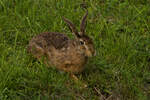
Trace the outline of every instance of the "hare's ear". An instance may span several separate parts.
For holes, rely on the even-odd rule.
[[[66,22],[69,27],[70,30],[78,37],[80,37],[79,33],[78,32],[78,31],[73,23],[69,20],[63,17],[62,17],[65,22]]]
[[[80,28],[80,35],[86,34],[85,33],[86,21],[86,20],[88,14],[88,10],[85,15],[83,17],[81,21]]]

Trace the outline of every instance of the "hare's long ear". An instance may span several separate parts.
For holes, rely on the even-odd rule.
[[[69,20],[63,17],[62,16],[63,19],[68,25],[71,31],[78,37],[80,37],[79,33],[78,32],[78,31],[73,23]]]
[[[83,17],[81,21],[80,28],[80,33],[81,31],[80,35],[86,34],[85,33],[86,21],[87,16],[88,14],[88,10],[85,15]]]

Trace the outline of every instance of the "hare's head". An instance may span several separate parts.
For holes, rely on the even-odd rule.
[[[87,11],[86,13],[83,17],[81,21],[80,27],[80,31],[79,33],[75,26],[72,22],[65,18],[63,18],[65,22],[66,22],[73,33],[75,35],[80,47],[85,50],[84,53],[85,51],[85,55],[89,57],[94,55],[95,53],[94,45],[92,39],[88,36],[85,34],[86,20],[88,13]]]

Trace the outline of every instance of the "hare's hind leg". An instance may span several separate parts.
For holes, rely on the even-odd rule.
[[[86,88],[87,86],[87,84],[80,81],[75,74],[70,74],[70,77],[77,83],[81,83],[81,88]]]
[[[71,78],[76,81],[80,80],[77,78],[78,77],[73,74],[70,74]]]

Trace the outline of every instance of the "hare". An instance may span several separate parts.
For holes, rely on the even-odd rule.
[[[80,31],[79,33],[78,31],[73,23],[67,19],[63,17],[63,19],[68,25],[72,32],[75,37],[74,39],[71,39],[66,35],[62,33],[54,32],[44,32],[32,38],[30,42],[29,40],[29,44],[27,50],[30,53],[36,58],[40,60],[41,59],[43,58],[45,64],[49,66],[53,66],[57,68],[56,69],[74,74],[82,72],[87,61],[89,57],[93,56],[95,53],[94,45],[92,39],[85,34],[86,20],[88,13],[87,11],[86,13],[81,20]]]

